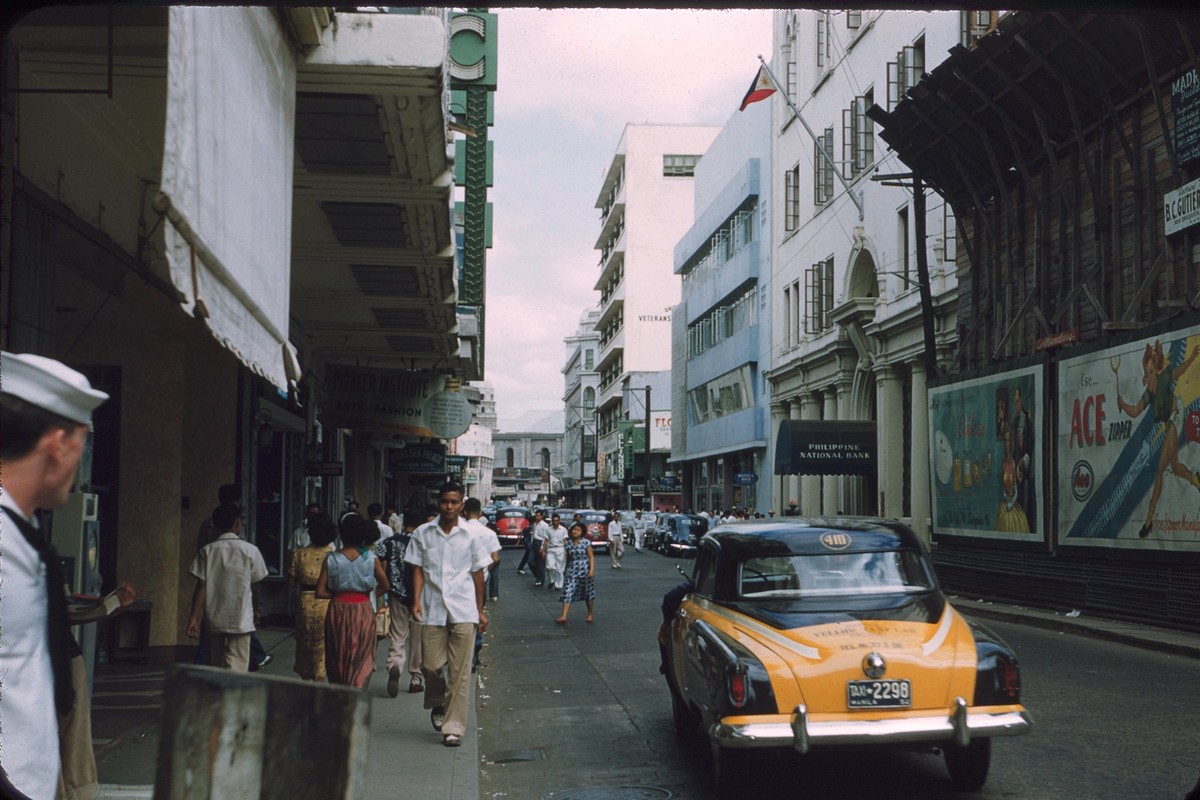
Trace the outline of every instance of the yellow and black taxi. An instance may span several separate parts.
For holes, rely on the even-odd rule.
[[[664,599],[664,623],[659,635],[675,725],[682,733],[700,732],[710,744],[715,781],[722,796],[740,796],[746,776],[739,776],[744,759],[754,749],[773,748],[805,754],[824,745],[896,745],[943,753],[952,783],[959,790],[979,789],[987,779],[993,737],[1027,734],[1032,721],[1021,703],[1019,666],[1013,651],[982,625],[957,613],[941,592],[925,546],[909,528],[893,520],[839,517],[771,519],[721,525],[703,536],[690,581]]]

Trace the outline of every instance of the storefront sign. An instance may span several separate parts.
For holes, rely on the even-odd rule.
[[[1163,203],[1164,231],[1167,236],[1178,232],[1200,223],[1200,178],[1175,190],[1165,193]]]
[[[323,476],[342,477],[344,470],[344,463],[339,461],[333,462],[324,462],[316,461],[314,462],[306,462],[304,473],[307,476]]]
[[[1200,456],[1200,325],[1160,335],[1139,339],[1060,362],[1058,370],[1060,397],[1056,436],[1058,459],[1058,537],[1062,545],[1200,552],[1200,487],[1194,477]]]
[[[446,469],[450,472],[461,472],[466,469],[469,457],[460,455],[450,455],[446,457]]]
[[[829,421],[783,420],[779,427],[776,443],[775,474],[824,475],[872,475],[876,469],[876,430],[874,422],[858,421]]]
[[[1171,103],[1175,123],[1174,130],[1175,151],[1180,166],[1185,166],[1200,159],[1200,77],[1194,68],[1171,83]]]
[[[1079,335],[1077,329],[1068,329],[1037,339],[1035,343],[1035,350],[1040,351],[1056,348],[1066,344],[1070,344],[1078,341]]]
[[[409,445],[403,448],[387,448],[387,470],[391,472],[445,474],[447,470],[447,458],[445,446],[440,444]]]
[[[430,372],[374,369],[334,365],[329,365],[326,371],[328,398],[321,420],[327,426],[418,437],[453,438],[466,431],[470,423],[469,401],[459,392],[445,391],[446,376]]]
[[[738,472],[733,475],[733,484],[745,486],[756,484],[758,478],[757,474],[750,472]]]
[[[1043,438],[1046,422],[1043,416],[1044,366],[1037,365],[929,388],[929,451],[932,467],[934,532],[1026,541],[1041,541],[1045,539],[1041,517],[1044,493]]]

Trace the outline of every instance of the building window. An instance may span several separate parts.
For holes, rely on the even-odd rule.
[[[905,288],[907,289],[910,272],[910,259],[909,214],[908,207],[906,206],[898,211],[898,240],[897,245],[900,253],[899,264],[901,274],[906,282]]]
[[[806,273],[806,300],[805,329],[807,333],[820,333],[833,327],[830,315],[833,305],[834,290],[833,283],[833,255],[811,266]]]
[[[588,348],[585,352],[585,370],[590,371],[594,369],[594,350]]]
[[[514,451],[511,447],[506,449],[506,468],[514,468]]]
[[[594,415],[595,397],[595,390],[591,387],[586,387],[584,393],[583,399],[584,415],[584,419],[592,419]]]
[[[855,30],[859,29],[862,24],[862,14],[861,10],[856,11],[846,11],[846,25],[848,29]]]
[[[943,245],[944,249],[943,260],[950,262],[956,261],[957,253],[957,241],[956,220],[952,209],[949,203],[943,203]]]
[[[757,289],[753,286],[732,301],[715,307],[694,323],[689,326],[687,332],[687,359],[692,359],[757,323]]]
[[[827,12],[817,12],[817,21],[816,64],[819,71],[823,71],[832,67],[831,26],[831,15]]]
[[[873,105],[873,92],[869,90],[865,95],[854,98],[849,108],[843,110],[843,159],[852,178],[864,172],[873,162],[874,157],[873,146],[873,122],[866,114],[866,110]]]
[[[798,81],[797,64],[794,60],[789,60],[786,65],[787,71],[787,95],[794,103],[797,98]]]
[[[550,468],[550,452],[548,448],[542,448],[540,455],[540,469],[547,472]]]
[[[800,281],[796,280],[783,289],[783,340],[785,349],[789,349],[799,344],[802,328],[800,320],[800,298],[801,292]]]
[[[796,231],[799,226],[799,165],[795,165],[792,169],[785,173],[785,231]]]
[[[888,111],[894,110],[896,106],[904,97],[906,92],[918,83],[924,73],[924,37],[920,37],[914,45],[903,48],[896,56],[896,61],[887,63],[888,79]]]
[[[834,141],[833,130],[832,126],[826,128],[819,140],[814,142],[814,204],[820,206],[829,202],[833,198],[834,178],[834,167],[832,163]]]
[[[667,177],[689,177],[694,176],[696,167],[701,158],[701,155],[663,155],[663,175]]]
[[[960,12],[960,43],[969,48],[974,46],[978,40],[995,29],[999,15],[998,11],[986,10],[969,10]]]

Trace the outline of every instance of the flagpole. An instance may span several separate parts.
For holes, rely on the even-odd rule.
[[[818,150],[828,163],[839,180],[858,209],[860,223],[864,218],[864,209],[862,192],[855,192],[850,186],[830,154],[826,150],[820,138],[816,136],[803,117],[791,98],[786,84],[781,84],[761,55],[758,55],[760,62],[777,90],[782,92],[783,96],[793,113],[813,140]]]

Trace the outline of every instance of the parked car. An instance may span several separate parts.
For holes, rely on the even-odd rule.
[[[1019,666],[1013,651],[982,625],[959,614],[941,593],[925,546],[910,529],[895,521],[869,518],[785,518],[724,524],[702,537],[688,592],[659,634],[676,728],[702,735],[710,745],[715,782],[722,797],[738,796],[754,779],[743,770],[754,749],[794,750],[802,755],[829,745],[900,745],[942,753],[955,788],[975,791],[987,781],[992,737],[1027,734],[1032,720],[1021,703]]]
[[[521,546],[523,533],[527,526],[531,524],[531,517],[527,508],[516,506],[508,506],[497,510],[495,521],[496,531],[502,547],[514,547]]]
[[[581,520],[585,526],[586,536],[591,542],[594,551],[604,553],[608,551],[609,544],[608,533],[608,524],[613,516],[609,512],[590,509],[581,509],[574,513],[581,514]],[[572,520],[565,517],[562,521],[565,526],[569,527]]]
[[[708,520],[700,515],[680,513],[659,514],[653,528],[652,541],[647,547],[669,556],[695,557],[700,539],[708,530]]]

